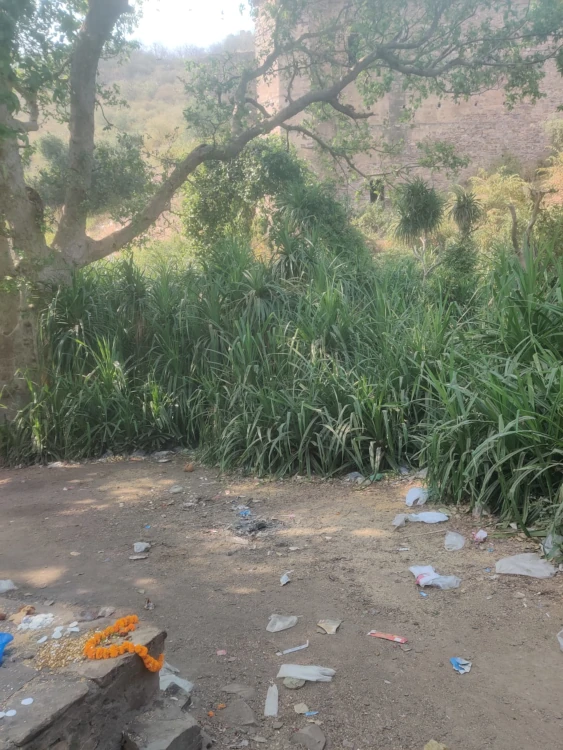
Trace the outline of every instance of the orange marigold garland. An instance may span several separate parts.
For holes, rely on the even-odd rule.
[[[129,642],[107,646],[99,646],[102,641],[114,635],[122,637],[135,630],[139,620],[135,614],[117,620],[114,624],[102,631],[97,632],[84,644],[84,655],[89,659],[98,660],[118,657],[126,653],[136,653],[142,660],[149,671],[158,672],[164,664],[164,653],[156,659],[149,655],[147,647]]]

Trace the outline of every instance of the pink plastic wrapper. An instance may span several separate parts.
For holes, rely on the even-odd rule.
[[[377,631],[373,630],[368,633],[368,636],[391,641],[396,643],[403,644],[408,643],[407,638],[391,634],[384,633]]]

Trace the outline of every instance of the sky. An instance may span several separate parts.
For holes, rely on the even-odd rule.
[[[143,0],[143,18],[133,36],[145,45],[159,44],[169,48],[174,48],[190,45],[205,47],[222,40],[228,35],[239,31],[252,29],[253,25],[247,10],[242,16],[240,10],[241,0]]]

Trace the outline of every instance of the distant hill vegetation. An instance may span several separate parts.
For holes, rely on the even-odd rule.
[[[109,86],[115,86],[119,98],[127,102],[126,106],[117,107],[111,106],[98,107],[96,114],[97,140],[107,140],[114,144],[120,135],[144,136],[147,152],[163,155],[168,152],[174,155],[185,150],[189,145],[183,114],[186,104],[186,96],[182,80],[186,75],[185,65],[188,60],[201,59],[208,55],[224,51],[252,55],[254,51],[254,41],[252,31],[242,31],[237,34],[228,36],[224,41],[207,49],[190,46],[170,50],[161,46],[136,49],[127,61],[107,60],[102,62],[99,71],[100,83]],[[47,134],[69,141],[67,124],[51,121],[41,131],[41,139]],[[35,173],[46,163],[38,150],[31,161],[30,173]]]

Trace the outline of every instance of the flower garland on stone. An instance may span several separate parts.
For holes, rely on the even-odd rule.
[[[86,658],[96,660],[114,658],[129,653],[135,653],[141,658],[146,668],[152,672],[158,672],[164,664],[164,653],[156,659],[149,655],[147,647],[127,641],[121,644],[104,647],[99,645],[102,641],[114,635],[118,635],[122,637],[135,630],[139,620],[135,614],[117,620],[114,624],[102,631],[97,632],[84,644],[84,654]]]

